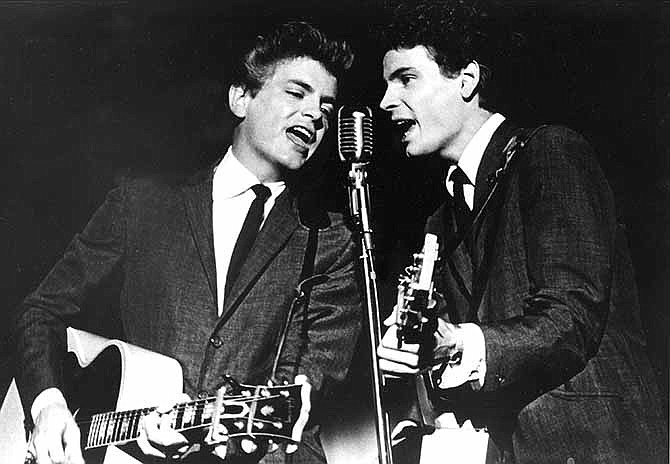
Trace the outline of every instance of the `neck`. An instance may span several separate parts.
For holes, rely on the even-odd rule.
[[[282,167],[270,163],[247,144],[242,142],[240,137],[236,137],[237,133],[234,133],[231,149],[233,154],[241,164],[245,166],[261,183],[276,182],[284,180],[284,175]]]
[[[440,152],[440,156],[444,159],[452,162],[457,163],[468,145],[475,135],[484,124],[492,115],[493,113],[482,108],[478,107],[469,117],[465,119],[457,136]]]

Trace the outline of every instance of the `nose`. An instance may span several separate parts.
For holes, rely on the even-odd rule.
[[[321,111],[321,105],[319,99],[305,99],[305,103],[302,110],[302,114],[309,118],[313,120],[317,120],[321,119],[323,115]]]
[[[380,108],[385,111],[390,111],[398,105],[396,97],[390,86],[387,86],[385,93],[382,99],[379,104]]]
[[[306,117],[313,121],[314,127],[316,131],[321,130],[324,126],[324,116],[321,110],[320,102],[306,102],[302,110],[302,114]]]

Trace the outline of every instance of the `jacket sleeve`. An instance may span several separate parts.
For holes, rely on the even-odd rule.
[[[521,241],[526,262],[506,263],[514,268],[506,278],[513,280],[515,273],[525,273],[528,288],[518,289],[524,296],[520,316],[482,325],[486,343],[487,371],[484,390],[512,387],[536,396],[563,383],[581,371],[598,350],[608,315],[615,219],[610,189],[585,140],[575,133],[563,128],[551,127],[538,132],[518,161],[519,215],[521,219]]]
[[[17,381],[23,405],[27,412],[38,393],[50,387],[63,388],[62,366],[66,351],[66,329],[84,309],[84,303],[93,290],[118,268],[124,253],[125,226],[123,200],[124,185],[108,193],[105,201],[94,214],[82,232],[75,236],[64,253],[35,291],[26,297],[19,308],[12,325],[17,357]]]
[[[340,220],[319,233],[314,272],[315,276],[322,275],[326,277],[318,281],[307,295],[306,304],[300,306],[291,323],[287,337],[285,350],[278,369],[279,375],[286,377],[289,371],[306,375],[316,392],[323,390],[330,382],[343,380],[347,373],[360,331],[361,323],[361,297],[355,258],[355,249],[350,233]],[[298,367],[289,370],[290,365]]]

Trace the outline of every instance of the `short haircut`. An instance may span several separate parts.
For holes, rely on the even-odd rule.
[[[492,76],[496,45],[488,16],[478,8],[475,1],[453,0],[434,0],[423,2],[408,2],[400,5],[394,10],[392,19],[382,30],[382,39],[385,50],[411,49],[417,46],[424,46],[438,65],[443,75],[447,77],[454,77],[472,61],[476,61],[480,66],[480,82],[477,90],[480,97],[480,105],[488,110],[489,82]]]
[[[311,24],[304,22],[293,21],[282,24],[265,35],[259,35],[252,46],[243,55],[233,70],[231,84],[243,86],[255,94],[273,73],[277,64],[290,59],[305,57],[313,59],[321,63],[339,82],[345,71],[351,67],[354,59],[354,54],[349,46],[345,41],[331,40],[320,30]]]

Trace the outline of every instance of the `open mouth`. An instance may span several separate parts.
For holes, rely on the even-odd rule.
[[[302,126],[292,126],[287,129],[287,133],[292,140],[299,145],[307,146],[315,142],[316,137],[314,132]]]
[[[416,121],[412,119],[398,119],[393,121],[396,127],[402,138],[405,138],[408,132],[416,125]]]

